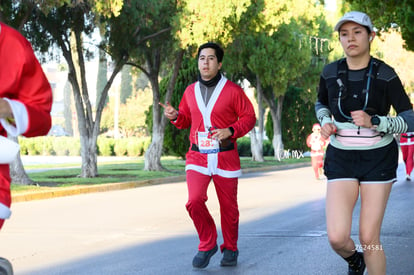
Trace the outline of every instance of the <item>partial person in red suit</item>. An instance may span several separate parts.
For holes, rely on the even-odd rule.
[[[319,123],[315,123],[312,128],[312,133],[308,136],[306,141],[307,145],[307,146],[311,148],[311,161],[312,167],[314,171],[315,177],[316,179],[320,179],[320,178],[323,173],[323,163],[324,149],[328,142],[328,141],[321,136],[321,128]]]
[[[239,216],[237,197],[238,178],[241,174],[240,160],[237,149],[237,139],[247,134],[254,126],[256,122],[255,112],[250,101],[241,87],[230,81],[220,72],[224,52],[218,44],[209,42],[200,46],[197,53],[199,74],[198,81],[188,86],[185,91],[177,110],[168,103],[165,105],[160,103],[164,108],[164,115],[179,129],[191,128],[189,137],[191,145],[186,155],[186,174],[189,198],[186,207],[195,225],[200,241],[197,253],[193,260],[193,266],[197,268],[204,268],[209,264],[210,258],[218,251],[216,225],[206,206],[207,196],[207,189],[211,180],[213,180],[220,205],[221,225],[224,243],[220,246],[223,257],[221,261],[221,266],[237,266],[238,249],[237,244],[238,238]]]
[[[0,135],[5,138],[7,135],[16,136],[22,135],[26,137],[32,137],[47,134],[51,126],[51,118],[50,114],[52,103],[52,91],[49,83],[36,57],[30,44],[19,32],[5,24],[0,22],[0,58],[1,62],[0,71]],[[0,228],[4,225],[4,220],[10,217],[11,213],[10,208],[11,204],[9,163],[3,161],[0,165]],[[5,258],[0,258],[0,274],[12,274],[12,269],[10,264]],[[3,144],[9,140],[2,139]],[[7,156],[2,156],[2,160]]]
[[[413,165],[414,147],[414,132],[409,132],[401,134],[400,139],[400,145],[402,153],[404,164],[405,162],[406,174],[406,180],[409,181],[411,180],[411,173],[413,169]]]

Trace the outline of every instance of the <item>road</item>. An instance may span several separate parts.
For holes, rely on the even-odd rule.
[[[197,249],[198,240],[190,219],[185,209],[187,190],[184,182],[157,185],[126,190],[87,194],[36,201],[16,203],[12,206],[13,216],[6,223],[0,235],[0,256],[7,257],[13,264],[16,275],[89,274],[141,274],[145,275],[184,274],[273,274],[347,274],[347,265],[329,247],[326,234],[324,208],[324,200],[326,185],[324,180],[314,180],[311,167],[269,172],[246,173],[240,180],[239,189],[240,224],[239,241],[239,265],[234,268],[225,268],[218,266],[222,255],[213,256],[209,266],[203,270],[193,269],[191,263]],[[402,164],[397,171],[400,179],[393,188],[383,225],[382,238],[388,261],[388,274],[414,274],[413,248],[414,244],[414,182],[405,182]],[[216,221],[219,221],[219,210],[213,184],[209,189],[209,207]],[[359,203],[355,212],[352,236],[357,241]]]

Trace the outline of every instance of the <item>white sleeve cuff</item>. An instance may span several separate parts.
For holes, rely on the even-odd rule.
[[[388,126],[388,122],[386,117],[384,116],[378,116],[380,120],[380,123],[376,129],[377,132],[385,132],[383,133],[387,132]]]
[[[7,99],[9,98],[2,98],[8,102],[12,110],[15,122],[15,125],[11,124],[5,119],[0,119],[0,122],[5,130],[12,136],[18,136],[26,132],[28,127],[28,114],[26,108],[24,104],[18,101]]]
[[[0,204],[0,219],[8,219],[10,217],[11,213],[10,208],[5,205],[1,203]]]

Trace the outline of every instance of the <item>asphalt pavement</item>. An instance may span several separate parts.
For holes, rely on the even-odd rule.
[[[250,275],[291,274],[347,274],[347,267],[344,261],[331,250],[327,240],[324,209],[326,184],[324,180],[315,180],[310,165],[283,170],[271,171],[248,171],[240,178],[239,191],[240,224],[239,239],[239,262],[237,267],[223,268],[218,265],[222,256],[218,253],[213,256],[208,267],[204,269],[194,269],[190,263],[197,250],[197,235],[185,209],[187,193],[185,182],[181,181],[108,192],[93,192],[75,196],[69,196],[15,203],[12,207],[13,214],[0,233],[0,255],[11,260],[17,275],[92,274],[141,274],[145,275],[184,274],[246,274]],[[402,164],[398,171],[399,179],[392,190],[383,224],[382,241],[387,257],[388,269],[387,274],[414,274],[414,230],[414,182],[406,182]],[[217,199],[211,184],[208,205],[218,226],[220,218]],[[358,245],[358,221],[359,201],[354,213],[352,236]]]

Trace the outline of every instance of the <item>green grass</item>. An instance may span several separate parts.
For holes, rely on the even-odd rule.
[[[171,177],[185,174],[185,161],[183,160],[171,157],[166,157],[161,159],[161,163],[165,170],[163,171],[144,171],[144,159],[136,159],[98,163],[98,176],[94,178],[83,178],[79,177],[81,171],[80,164],[44,165],[27,165],[24,169],[52,169],[42,172],[32,172],[28,174],[31,179],[39,185],[25,186],[14,184],[11,187],[12,193],[45,190],[53,188],[81,185],[89,185],[110,183],[139,181],[167,177]],[[309,158],[295,159],[285,159],[279,162],[272,157],[266,157],[264,162],[254,162],[248,157],[243,157],[241,160],[242,169],[249,168],[254,168],[266,166],[273,166],[282,165],[300,162],[306,162],[310,160]]]

